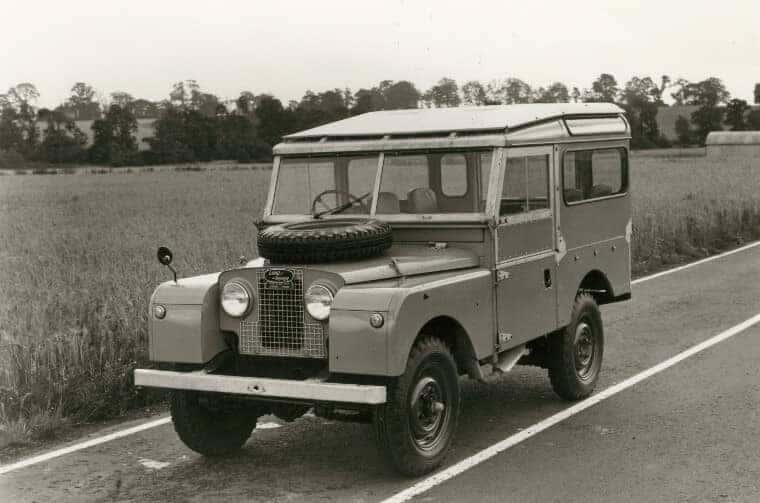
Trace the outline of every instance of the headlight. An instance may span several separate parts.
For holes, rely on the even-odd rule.
[[[304,296],[304,301],[309,315],[313,318],[321,321],[327,319],[329,316],[333,300],[333,294],[327,287],[317,284],[312,284],[307,290]]]
[[[241,317],[248,311],[251,301],[251,297],[247,289],[240,283],[233,280],[225,284],[221,296],[221,305],[226,314],[232,317]]]

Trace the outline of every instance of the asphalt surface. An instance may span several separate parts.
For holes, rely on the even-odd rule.
[[[421,501],[760,501],[760,325],[756,325],[542,432],[416,497]],[[269,417],[239,455],[221,460],[206,460],[183,446],[169,424],[0,475],[0,501],[382,501],[417,482],[396,475],[376,453],[370,426],[323,421],[313,416],[277,427]],[[760,248],[754,248],[635,285],[633,301],[603,307],[606,340],[604,365],[598,389],[604,389],[760,313]],[[544,370],[519,367],[492,384],[463,381],[462,411],[459,428],[447,467],[570,406],[553,395]]]

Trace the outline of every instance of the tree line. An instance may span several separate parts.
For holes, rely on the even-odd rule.
[[[618,103],[625,110],[631,125],[633,148],[669,147],[671,142],[661,134],[656,120],[658,109],[666,105],[664,98],[668,93],[674,105],[694,105],[696,109],[689,117],[679,116],[676,124],[677,142],[682,145],[703,144],[708,132],[726,127],[732,130],[760,130],[760,111],[741,99],[733,99],[721,80],[713,76],[697,83],[663,76],[659,79],[635,76],[621,86],[612,74],[603,73],[586,88],[569,87],[559,81],[539,88],[513,77],[483,83],[473,80],[460,85],[453,79],[445,77],[425,91],[420,91],[412,82],[385,80],[373,87],[355,90],[337,88],[319,92],[308,90],[300,100],[284,103],[273,95],[243,91],[236,99],[225,101],[201,88],[195,80],[179,81],[172,86],[167,99],[156,102],[135,97],[124,91],[113,92],[107,97],[98,94],[92,86],[80,81],[72,86],[70,97],[54,109],[38,108],[39,91],[32,83],[21,83],[0,94],[0,150],[14,153],[26,159],[53,162],[87,162],[117,165],[131,165],[235,159],[242,162],[271,159],[271,148],[286,134],[370,111],[431,107],[447,107],[531,103],[602,102]],[[148,148],[140,151],[136,137],[139,119],[153,119],[153,137],[144,139]],[[76,120],[92,120],[93,142],[87,147],[87,135],[76,126]],[[760,105],[760,86],[759,82],[754,89],[754,103]]]

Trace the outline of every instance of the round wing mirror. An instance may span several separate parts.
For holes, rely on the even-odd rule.
[[[158,261],[163,265],[168,266],[172,262],[173,256],[171,250],[166,247],[158,247],[157,255]]]

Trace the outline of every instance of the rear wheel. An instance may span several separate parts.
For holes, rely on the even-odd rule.
[[[602,363],[604,344],[603,328],[601,314],[594,298],[587,294],[581,294],[576,297],[570,322],[563,330],[551,335],[549,339],[549,376],[553,389],[561,398],[572,401],[583,399],[592,394],[598,381]]]
[[[405,373],[388,387],[388,402],[375,411],[374,423],[379,447],[398,471],[407,476],[418,476],[437,468],[442,462],[451,444],[458,421],[460,396],[457,367],[448,347],[438,338],[427,336],[416,343],[410,354]]]
[[[182,441],[191,449],[206,456],[218,456],[231,453],[242,447],[250,436],[260,415],[255,405],[240,404],[218,397],[191,391],[176,390],[172,393],[171,404],[171,415],[175,430]]]

